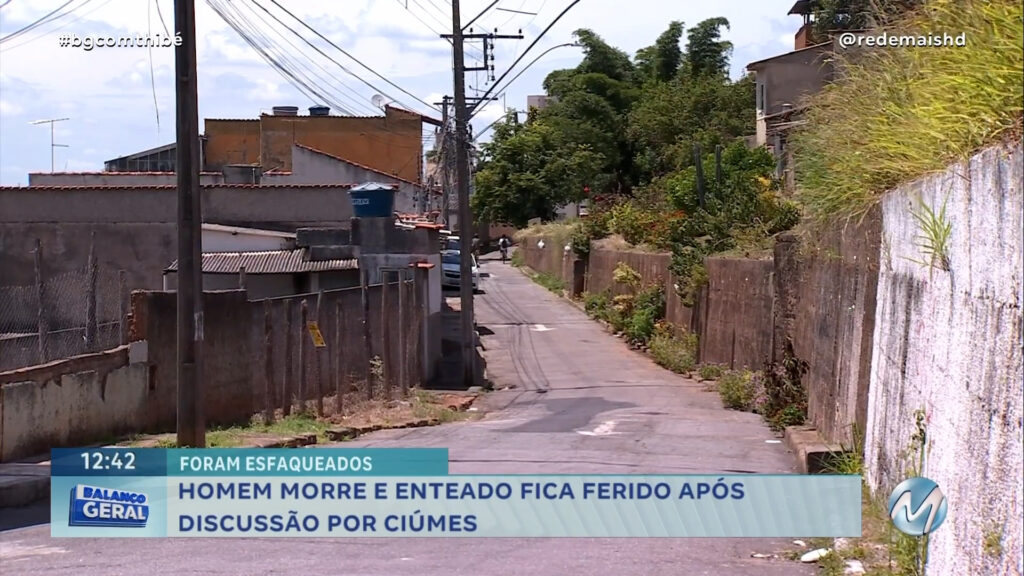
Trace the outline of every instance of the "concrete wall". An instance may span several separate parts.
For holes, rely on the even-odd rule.
[[[281,179],[293,184],[339,183],[352,184],[361,184],[369,182],[378,182],[398,185],[398,190],[395,199],[394,210],[403,213],[419,212],[420,187],[412,182],[389,176],[302,146],[293,146],[291,174]]]
[[[775,288],[777,296],[774,324],[775,355],[780,358],[785,338],[791,338],[796,356],[810,363],[804,381],[809,395],[808,418],[826,440],[851,446],[857,433],[863,434],[866,424],[871,352],[875,319],[881,220],[877,210],[869,213],[863,220],[844,223],[822,231],[814,242],[800,242],[794,235],[783,235],[775,247]]]
[[[724,365],[734,369],[746,368],[757,370],[772,356],[772,322],[774,289],[772,280],[773,264],[772,260],[709,258],[705,262],[709,280],[704,297],[705,316],[700,333],[700,361],[704,363]]]
[[[101,267],[127,270],[128,288],[161,289],[162,272],[176,257],[176,190],[171,187],[70,189],[40,188],[0,188],[0,279],[6,285],[27,285],[33,282],[33,251],[36,237],[42,240],[44,275],[50,276],[84,266],[87,261],[90,234],[95,232],[97,257]],[[301,227],[348,226],[352,213],[347,191],[339,187],[297,186],[279,187],[219,186],[204,189],[202,201],[204,221],[231,225],[294,229]]]
[[[260,117],[260,162],[267,171],[274,169],[292,171],[292,144],[299,143],[414,182],[421,181],[423,147],[422,142],[422,122],[420,116],[388,107],[384,117],[353,117],[331,116],[324,117],[264,115]],[[226,138],[232,142],[231,147],[240,147],[237,136],[217,132],[218,126],[208,124],[206,132],[211,143]]]
[[[629,293],[629,288],[614,281],[614,271],[620,262],[627,265],[640,274],[646,286],[655,283],[664,284],[668,278],[668,268],[672,258],[669,254],[644,252],[638,250],[620,249],[611,249],[602,247],[602,242],[598,242],[592,247],[589,257],[588,273],[586,283],[586,291],[593,293],[600,293],[606,291],[616,295]]]
[[[40,366],[0,373],[0,461],[9,461],[47,452],[51,447],[78,446],[110,438],[118,434],[141,431],[147,428],[147,406],[152,400],[148,384],[148,371],[145,364],[129,364],[128,346],[110,351],[88,355]]]
[[[927,575],[1022,574],[1022,482],[1022,321],[1021,316],[1024,233],[1022,190],[1024,154],[1019,143],[1011,149],[991,148],[973,157],[970,162],[897,188],[883,199],[883,244],[871,368],[867,437],[867,480],[884,495],[903,479],[905,461],[900,454],[910,446],[915,429],[915,410],[925,411],[927,442],[923,475],[937,482],[949,500],[949,515],[944,525],[930,537]],[[919,248],[921,229],[912,212],[920,201],[939,212],[944,203],[951,232],[948,249],[949,270],[931,269],[914,261],[924,259]],[[985,554],[984,539],[997,536],[1004,553],[1001,557]]]

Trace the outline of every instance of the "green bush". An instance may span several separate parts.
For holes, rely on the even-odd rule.
[[[632,300],[632,309],[629,319],[626,324],[625,331],[628,338],[634,343],[647,344],[650,340],[654,333],[656,323],[664,317],[665,311],[665,298],[664,293],[660,285],[655,285],[638,293]]]
[[[748,411],[752,410],[755,397],[755,390],[752,373],[744,371],[731,371],[724,372],[718,381],[718,391],[725,407],[733,410]]]
[[[724,370],[722,366],[715,364],[702,364],[699,369],[699,375],[702,380],[717,380],[723,374]]]
[[[695,366],[698,340],[696,335],[688,333],[681,336],[676,336],[663,324],[658,324],[650,341],[650,352],[656,363],[676,373],[684,374],[693,370]]]
[[[611,299],[606,292],[600,293],[583,292],[582,297],[584,308],[587,314],[595,318],[604,319],[607,312],[611,305]]]

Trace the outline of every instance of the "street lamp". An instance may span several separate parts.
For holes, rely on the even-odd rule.
[[[54,143],[54,124],[57,122],[70,120],[67,118],[56,118],[54,119],[46,119],[34,121],[29,123],[31,125],[50,124],[51,132],[51,173],[55,172],[55,147],[68,147],[68,145]]]

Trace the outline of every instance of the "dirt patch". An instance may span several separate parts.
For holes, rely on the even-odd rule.
[[[331,441],[344,441],[376,430],[429,426],[475,418],[478,413],[470,409],[478,395],[438,393],[415,389],[409,396],[401,400],[346,401],[341,412],[325,417],[318,418],[308,413],[283,416],[279,411],[273,423],[266,424],[257,416],[250,425],[216,429],[207,432],[207,447],[247,447],[270,448],[298,447]],[[176,435],[170,434],[136,436],[117,444],[117,446],[167,448],[176,447]],[[327,405],[334,404],[332,399]]]

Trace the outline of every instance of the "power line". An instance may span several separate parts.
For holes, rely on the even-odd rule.
[[[353,56],[299,18],[285,8],[276,0],[269,0],[276,6],[334,48],[388,84],[437,112],[437,108],[412,94],[386,78]],[[395,101],[399,101],[374,87],[367,82],[362,81],[372,88]],[[306,42],[322,54],[324,53],[306,39]]]
[[[352,103],[354,107],[364,110],[370,109],[363,96],[345,84],[340,82],[341,87],[355,96],[345,98]],[[274,26],[261,15],[254,11],[253,13],[263,22],[268,25],[290,46],[300,53],[302,52],[301,48],[290,40]],[[254,3],[273,19],[301,39],[303,38],[299,33],[285,24],[264,8]],[[327,75],[327,81],[328,85],[334,87],[331,83],[333,76],[332,72],[311,58],[309,60],[313,62]],[[333,63],[344,70],[343,66],[329,57],[326,57]],[[342,106],[341,110],[347,113],[352,114]],[[294,62],[296,66],[301,66],[298,62]]]
[[[299,78],[292,69],[280,62],[264,48],[265,42],[254,39],[253,35],[238,18],[227,14],[225,8],[219,0],[207,0],[207,4],[223,19],[253,48],[273,67],[292,80],[294,86],[308,98],[313,101],[322,99],[326,101],[331,99],[322,94],[318,90],[307,83],[308,78]],[[251,29],[251,24],[246,23]]]
[[[4,51],[9,51],[33,42],[50,34],[64,28],[77,22],[101,9],[113,0],[106,0],[87,12],[80,14],[72,20],[64,21],[59,25],[44,32],[38,35],[2,49]],[[45,24],[55,24],[59,19],[55,18]],[[69,14],[74,11],[73,9]]]
[[[62,14],[57,14],[63,9],[74,2],[76,0],[69,0],[44,16],[20,29],[15,31],[0,39],[0,45],[34,29],[39,26],[51,21],[58,19],[79,9],[92,0],[86,0],[80,5]]]
[[[0,5],[0,9],[1,9],[6,6],[12,1],[10,0],[6,0],[1,4]]]
[[[481,98],[485,98],[493,92],[495,87],[499,84],[546,34],[557,22],[577,4],[581,1],[579,0],[573,0],[540,34],[500,77],[496,80],[492,86]],[[471,108],[469,119],[472,119],[478,112],[482,103],[487,100],[482,100]]]

